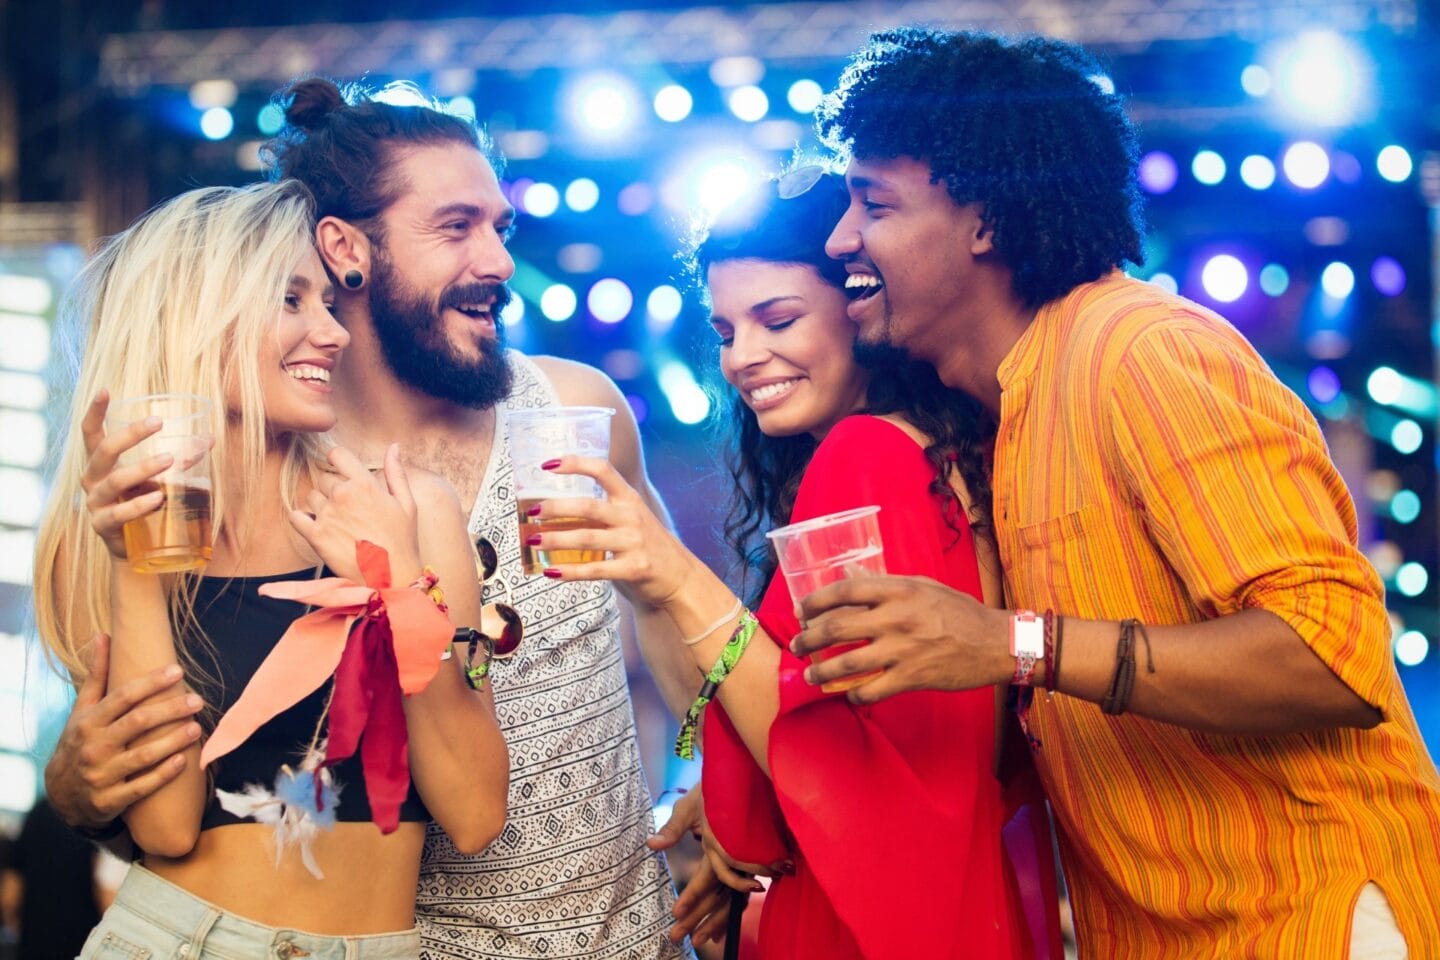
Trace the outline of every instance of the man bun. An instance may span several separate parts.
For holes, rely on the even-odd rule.
[[[281,92],[281,103],[285,103],[285,118],[289,124],[307,132],[312,132],[326,124],[332,114],[346,106],[346,102],[338,86],[331,80],[320,77],[311,77],[294,81]]]

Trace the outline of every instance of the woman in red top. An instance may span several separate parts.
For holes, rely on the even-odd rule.
[[[858,506],[876,504],[890,573],[922,575],[997,603],[1000,571],[988,538],[975,536],[987,511],[983,450],[991,425],[979,405],[942,387],[932,370],[887,352],[857,358],[846,304],[870,291],[824,254],[825,238],[849,202],[842,178],[810,166],[791,172],[696,243],[692,267],[708,290],[723,376],[735,390],[736,449],[731,468],[737,485],[726,533],[747,570],[765,583],[756,612],[761,627],[707,711],[703,779],[708,820],[720,845],[738,861],[786,866],[769,888],[761,921],[761,953],[766,958],[1034,957],[1001,846],[1005,809],[996,775],[997,709],[993,691],[906,693],[868,708],[805,683],[802,663],[785,646],[799,630],[788,589],[760,535],[765,529]],[[700,671],[711,669],[742,613],[730,590],[670,534],[604,462],[567,457],[557,471],[593,474],[607,491],[608,501],[546,503],[541,515],[588,517],[592,529],[542,535],[542,548],[588,547],[612,551],[609,561],[547,569],[547,577],[616,580],[624,590],[666,608]]]

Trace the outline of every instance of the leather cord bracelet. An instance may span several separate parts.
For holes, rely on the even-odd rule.
[[[1149,635],[1144,625],[1138,619],[1128,618],[1120,622],[1120,632],[1116,650],[1116,664],[1107,693],[1101,703],[1103,713],[1114,716],[1122,714],[1126,711],[1133,692],[1136,665],[1135,661],[1134,634],[1138,627],[1146,647],[1148,672],[1153,674],[1155,670]]]

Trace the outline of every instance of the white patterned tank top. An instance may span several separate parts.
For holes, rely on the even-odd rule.
[[[493,664],[491,674],[500,726],[509,747],[511,767],[507,824],[498,838],[479,856],[461,856],[438,825],[429,824],[418,889],[417,918],[426,960],[474,960],[496,958],[615,958],[619,960],[694,957],[667,939],[675,893],[663,857],[644,846],[654,828],[649,791],[641,766],[619,635],[619,611],[613,587],[607,583],[563,583],[523,574],[504,411],[558,405],[553,387],[529,358],[510,350],[515,382],[509,398],[497,407],[495,441],[470,520],[471,535],[486,537],[496,550],[500,566],[486,586],[485,602],[505,600],[504,580],[525,626],[524,640],[514,657]]]

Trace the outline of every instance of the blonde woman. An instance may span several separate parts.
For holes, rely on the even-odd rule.
[[[195,190],[165,203],[108,243],[82,272],[68,308],[88,332],[65,447],[42,528],[36,568],[36,601],[41,639],[78,684],[87,675],[81,643],[100,630],[112,634],[108,681],[112,686],[173,663],[185,671],[186,695],[203,697],[205,731],[238,700],[261,663],[307,607],[268,595],[267,584],[334,575],[361,583],[356,543],[367,540],[387,551],[392,585],[422,584],[422,563],[437,575],[455,625],[479,624],[479,592],[462,516],[453,491],[438,478],[405,474],[392,446],[381,475],[371,474],[347,451],[324,443],[335,421],[328,380],[350,337],[331,312],[333,288],[312,247],[312,200],[303,186],[291,181],[250,187]],[[304,803],[289,806],[284,826],[309,836],[301,851],[235,806],[237,796],[281,811],[283,772],[311,768],[323,752],[329,688],[325,684],[267,722],[219,761],[202,769],[199,730],[178,777],[125,811],[124,821],[142,855],[81,956],[330,956],[376,960],[418,955],[413,913],[420,852],[432,817],[462,851],[479,851],[503,826],[509,762],[488,690],[472,691],[455,657],[402,706],[411,786],[385,834],[370,821],[371,757],[353,757],[332,768],[339,788],[321,815],[296,818]],[[117,466],[117,458],[159,427],[142,421],[107,434],[103,422],[111,397],[191,393],[209,399],[213,415],[213,556],[203,573],[156,575],[135,572],[126,562],[121,526],[160,507],[159,497],[126,495],[165,468],[163,461]]]

